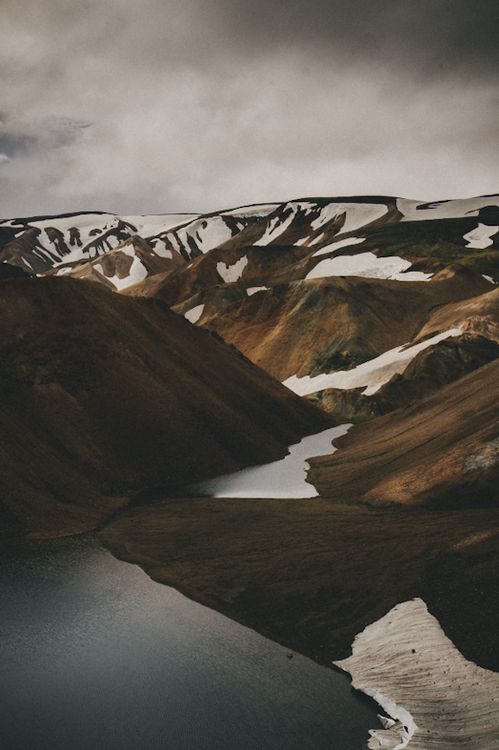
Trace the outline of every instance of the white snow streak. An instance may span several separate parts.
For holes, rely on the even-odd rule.
[[[354,255],[343,255],[325,259],[321,261],[309,272],[305,278],[310,279],[334,276],[358,276],[372,278],[380,278],[404,281],[428,281],[432,275],[417,271],[402,273],[411,266],[411,262],[397,256],[379,257],[371,252],[365,252]]]
[[[238,216],[245,217],[262,217],[266,216],[276,209],[280,204],[260,204],[255,206],[245,206],[222,212],[222,215]]]
[[[284,381],[283,384],[299,395],[303,396],[330,388],[345,389],[364,387],[363,395],[372,395],[391,379],[395,374],[402,374],[413,358],[421,351],[447,338],[460,335],[462,331],[460,326],[443,332],[411,346],[399,346],[355,367],[351,370],[338,371],[331,373],[326,373],[311,377],[307,376],[302,377],[292,376]]]
[[[256,287],[248,287],[246,290],[247,296],[251,296],[259,292],[260,291],[265,291],[269,290],[269,287],[263,286],[258,286]]]
[[[328,245],[315,252],[312,257],[316,257],[322,255],[328,254],[341,248],[356,245],[361,243],[365,241],[365,237],[360,238],[358,237],[350,237],[338,241]]]

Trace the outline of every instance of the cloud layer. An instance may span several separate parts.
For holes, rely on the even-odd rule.
[[[122,212],[204,211],[247,202],[281,199],[302,195],[395,194],[428,199],[497,192],[499,159],[496,146],[499,99],[496,86],[499,67],[497,37],[499,6],[495,0],[313,0],[306,3],[288,0],[140,0],[46,0],[42,3],[26,0],[21,15],[13,0],[3,0],[3,40],[0,50],[3,89],[0,101],[0,214],[5,216],[97,208]]]

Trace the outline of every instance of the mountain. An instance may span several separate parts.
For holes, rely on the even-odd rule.
[[[234,208],[202,215],[122,216],[101,213],[12,219],[0,223],[0,268],[16,268],[43,276],[70,276],[98,292],[99,285],[121,293],[115,299],[166,306],[186,321],[183,330],[202,329],[221,338],[298,395],[329,413],[336,423],[369,421],[382,431],[390,413],[404,425],[412,416],[407,411],[430,399],[442,406],[453,382],[459,390],[462,380],[497,360],[499,346],[499,195],[430,203],[384,196],[312,198]],[[336,496],[334,468],[309,474],[325,496]],[[428,424],[416,427],[423,440],[437,440],[440,420],[433,425],[430,406]],[[437,476],[423,493],[408,494],[410,504],[437,493]],[[380,480],[387,493],[383,500],[378,487],[376,501],[392,501],[388,474]],[[366,433],[356,428],[349,432],[345,445]],[[364,497],[367,489],[356,491],[352,484],[352,496]],[[342,461],[342,452],[332,458],[332,468]],[[460,418],[458,413],[451,429],[457,430]],[[468,391],[466,399],[479,398]],[[363,446],[358,455],[367,455]]]
[[[455,302],[488,292],[499,277],[499,195],[469,199],[425,203],[390,197],[319,198],[250,206],[202,215],[124,216],[97,213],[7,220],[0,223],[0,260],[38,274],[63,274],[95,281],[128,295],[151,296],[163,300],[192,322],[215,331],[278,379],[293,383],[291,379],[350,369],[393,348],[413,343],[430,310],[437,305]]]
[[[153,578],[327,665],[369,642],[367,657],[356,660],[371,679],[358,683],[397,719],[411,716],[413,698],[396,706],[383,686],[417,685],[416,717],[421,705],[431,707],[432,720],[417,728],[423,745],[454,747],[457,740],[475,748],[476,725],[485,727],[484,749],[498,732],[494,698],[498,678],[488,673],[477,700],[477,684],[485,670],[498,669],[499,387],[499,195],[430,203],[388,197],[314,198],[236,208],[204,215],[122,216],[99,213],[0,221],[0,428],[0,533],[54,536],[98,529],[100,540],[117,556],[142,566]],[[369,744],[398,745],[405,726],[386,718],[385,730],[374,731]],[[441,644],[454,656],[442,670]]]
[[[136,495],[160,487],[169,490],[180,484],[283,457],[289,446],[305,434],[321,431],[332,424],[326,416],[265,374],[215,335],[196,327],[172,312],[161,301],[126,298],[89,282],[52,277],[48,278],[9,278],[0,280],[0,387],[1,391],[0,422],[3,439],[0,448],[1,517],[8,528],[16,527],[36,536],[73,533],[94,527]]]
[[[423,504],[441,506],[480,506],[497,503],[499,476],[499,360],[496,350],[495,359],[440,389],[431,396],[418,400],[413,404],[358,426],[342,439],[334,455],[312,458],[309,477],[322,496],[344,501],[345,499],[385,505],[392,503],[408,505]]]

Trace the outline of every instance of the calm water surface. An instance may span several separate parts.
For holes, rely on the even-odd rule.
[[[297,655],[289,661],[284,648],[163,586],[152,582],[140,568],[116,560],[90,538],[4,546],[0,552],[0,743],[1,750],[358,750],[367,746],[368,729],[377,726],[376,710],[352,693],[348,679]]]

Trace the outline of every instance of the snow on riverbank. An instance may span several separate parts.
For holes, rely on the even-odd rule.
[[[386,383],[396,374],[401,374],[416,355],[425,349],[447,338],[460,335],[462,331],[459,326],[445,331],[412,346],[403,345],[383,353],[377,357],[361,364],[350,370],[322,374],[312,377],[308,376],[300,377],[294,375],[283,381],[284,385],[297,394],[303,396],[330,388],[345,389],[351,389],[366,386],[362,394],[368,396],[373,394]]]
[[[299,443],[289,447],[289,454],[279,461],[247,468],[237,472],[210,479],[184,488],[183,493],[207,495],[215,497],[268,498],[299,498],[316,497],[318,493],[314,486],[306,481],[306,475],[308,468],[307,459],[315,456],[334,453],[336,449],[332,445],[332,441],[346,434],[351,425],[345,424],[303,438]]]
[[[411,750],[454,750],[467,748],[475,750],[496,750],[499,746],[499,674],[481,668],[465,659],[444,633],[438,622],[428,611],[425,602],[418,598],[397,605],[381,619],[365,628],[354,640],[351,657],[333,663],[352,675],[352,686],[375,699],[396,722],[384,720],[385,730],[372,730],[368,747],[372,750],[400,750],[407,747]]]

